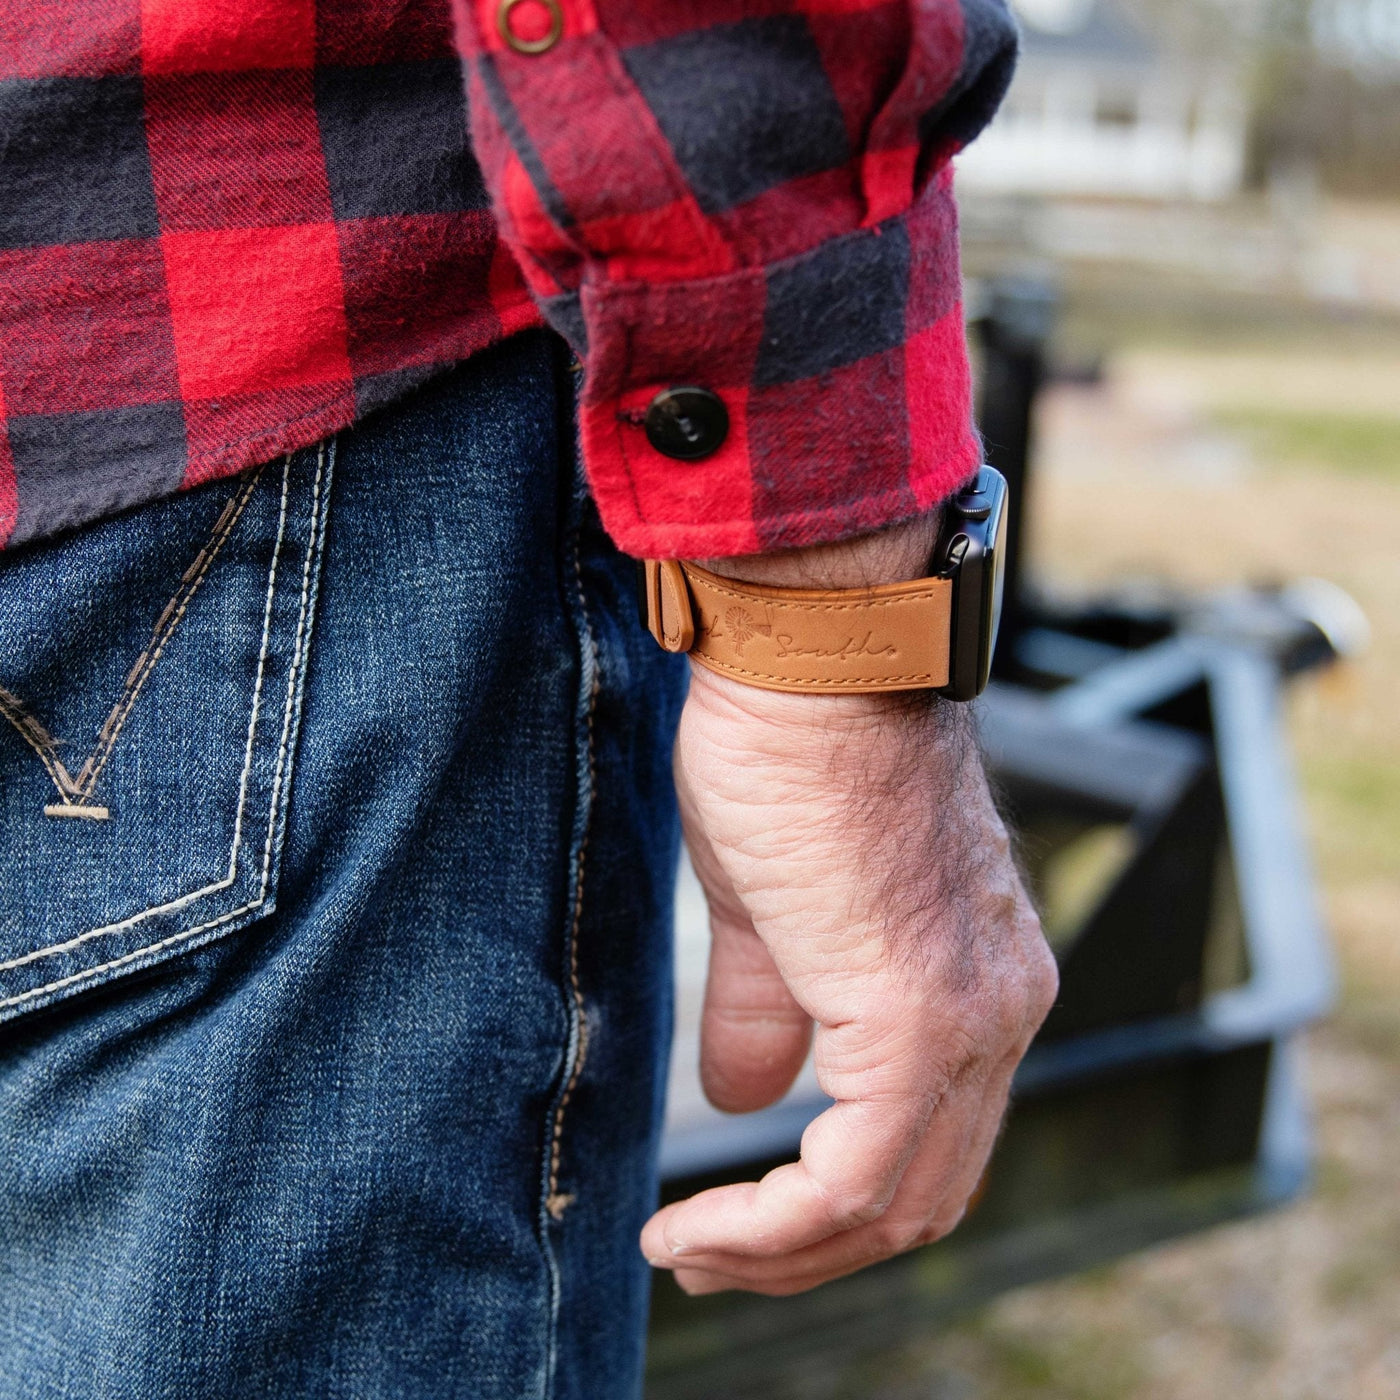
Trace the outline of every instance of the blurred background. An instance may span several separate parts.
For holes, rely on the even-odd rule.
[[[1193,1041],[1194,1088],[1175,1098],[1169,1165],[1124,1186],[1135,1212],[1105,1229],[1102,1201],[1119,1199],[1072,1148],[1118,1117],[1152,1119],[1157,1099],[1121,1098],[1115,1110],[1058,1109],[1059,1136],[1007,1133],[1007,1181],[991,1183],[983,1254],[947,1252],[823,1302],[729,1303],[705,1309],[658,1290],[651,1395],[764,1396],[769,1400],[1020,1400],[1289,1400],[1400,1396],[1400,0],[1017,0],[1025,37],[1022,65],[998,122],[958,162],[971,313],[982,354],[984,427],[995,459],[1018,420],[986,399],[1019,363],[1030,418],[1022,558],[1042,643],[1048,616],[1074,619],[1055,635],[1131,647],[1177,635],[1238,636],[1239,598],[1294,598],[1278,585],[1310,575],[1341,586],[1369,620],[1369,637],[1344,602],[1325,594],[1327,640],[1349,657],[1277,661],[1277,694],[1288,750],[1284,794],[1299,792],[1307,855],[1282,844],[1286,866],[1268,878],[1316,899],[1336,969],[1298,953],[1306,1013],[1275,1025],[1267,1065],[1253,1079],[1237,1065],[1204,1109],[1199,1083],[1213,1043]],[[1122,823],[1081,819],[1067,842],[1031,801],[1026,850],[1053,935],[1082,920],[1085,880],[1103,882]],[[1248,873],[1230,870],[1212,883],[1200,975],[1177,989],[1182,1013],[1208,1023],[1213,989],[1245,986],[1251,975],[1237,928],[1251,921]],[[672,1178],[697,1179],[715,1165],[684,1161],[684,1130],[710,1131],[694,1087],[692,1024],[704,956],[703,920],[691,887],[682,892],[681,1016],[672,1112]],[[1213,743],[1235,863],[1242,861],[1226,742],[1185,693],[1143,714]],[[1046,1186],[1028,1246],[1025,1182],[1051,1145],[1090,1183],[1076,1202]],[[1033,698],[1050,694],[1079,663],[1035,661],[1023,636],[1009,679]],[[995,359],[998,332],[1032,356]],[[1008,758],[1013,815],[1025,774]],[[1248,1150],[1216,1149],[1240,1122]],[[1083,621],[1106,598],[1114,621]]]

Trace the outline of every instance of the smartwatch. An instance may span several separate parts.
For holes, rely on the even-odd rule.
[[[795,589],[745,583],[713,573],[687,560],[644,560],[637,565],[641,622],[664,650],[689,654],[697,664],[760,688],[790,692],[861,693],[927,689],[959,702],[973,699],[984,689],[989,675],[1002,605],[1008,501],[1005,478],[986,464],[943,505],[940,532],[926,577],[906,582],[843,590]]]

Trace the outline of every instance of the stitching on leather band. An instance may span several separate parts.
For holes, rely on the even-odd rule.
[[[853,611],[869,611],[873,609],[924,602],[937,595],[933,589],[922,593],[910,592],[888,597],[866,597],[850,603],[826,602],[806,603],[781,597],[773,598],[757,592],[744,592],[724,585],[711,582],[709,578],[697,578],[690,569],[686,568],[688,582],[736,600],[758,606],[822,612]],[[941,584],[946,584],[945,580],[936,580]]]
[[[783,674],[767,673],[733,665],[706,654],[696,649],[691,654],[697,661],[714,669],[758,679],[780,682],[786,687],[797,689],[823,689],[834,686],[877,685],[888,685],[906,682],[935,682],[935,676],[930,672],[901,675],[884,675],[872,677],[851,677],[802,679]]]

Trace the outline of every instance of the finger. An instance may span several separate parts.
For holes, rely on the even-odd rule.
[[[735,904],[711,894],[711,949],[701,1028],[700,1071],[704,1092],[712,1104],[728,1112],[746,1112],[767,1106],[786,1094],[804,1063],[811,1042],[812,1020],[794,999],[750,921]]]
[[[1008,1055],[989,1078],[983,1090],[984,1111],[979,1116],[959,1169],[941,1199],[930,1213],[916,1243],[921,1245],[942,1238],[951,1232],[963,1219],[975,1195],[983,1185],[990,1161],[1005,1120],[1014,1073],[1020,1058],[1019,1052]]]
[[[795,1291],[855,1270],[948,1232],[955,1225],[980,1174],[996,1135],[1007,1093],[999,1075],[996,1083],[965,1083],[952,1090],[942,1103],[887,1209],[877,1218],[785,1255],[758,1255],[748,1252],[718,1251],[652,1256],[653,1262],[684,1271],[691,1280],[705,1273],[726,1280],[723,1287],[742,1287],[764,1291]]]
[[[944,1134],[958,1137],[961,1145],[947,1158],[935,1132],[907,1172],[894,1201],[881,1219],[784,1258],[758,1259],[734,1255],[688,1256],[668,1262],[685,1291],[697,1294],[735,1288],[779,1297],[800,1292],[948,1235],[962,1219],[972,1194],[982,1180],[1003,1119],[1015,1058],[1010,1055],[981,1088],[972,1086],[956,1095],[966,1103],[949,1103],[950,1117],[962,1117],[962,1131]]]
[[[919,1147],[934,1104],[906,1098],[892,1102],[848,1101],[837,1103],[813,1120],[803,1134],[800,1161],[775,1168],[759,1181],[713,1188],[658,1212],[643,1231],[643,1251],[649,1258],[724,1253],[766,1258],[787,1255],[880,1216],[886,1209],[913,1154]]]
[[[786,1297],[805,1292],[858,1270],[866,1264],[820,1274],[778,1277],[770,1280],[756,1281],[743,1276],[679,1268],[672,1275],[684,1291],[692,1297],[727,1291],[741,1291],[772,1297]]]
[[[788,1090],[801,1068],[811,1042],[812,1020],[793,998],[694,814],[683,776],[678,776],[678,790],[692,864],[706,895],[710,913],[711,947],[701,1029],[700,1074],[705,1095],[716,1107],[729,1112],[749,1112],[775,1102]]]
[[[919,1147],[940,1098],[949,1086],[945,1064],[965,1064],[960,1039],[947,1047],[951,1060],[933,1049],[916,1016],[886,1005],[882,1009],[883,1029],[863,1018],[820,1028],[817,1071],[823,1088],[838,1101],[808,1124],[802,1136],[799,1161],[775,1168],[759,1181],[714,1188],[671,1207],[655,1240],[666,1254],[731,1252],[758,1257],[785,1255],[878,1217],[893,1198],[905,1169]]]

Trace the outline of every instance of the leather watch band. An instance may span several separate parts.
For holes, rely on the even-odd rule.
[[[939,577],[851,590],[806,590],[752,584],[721,577],[687,561],[666,560],[645,562],[644,600],[648,629],[665,650],[687,653],[705,667],[759,688],[794,692],[861,693],[937,688],[948,684],[953,580]]]

